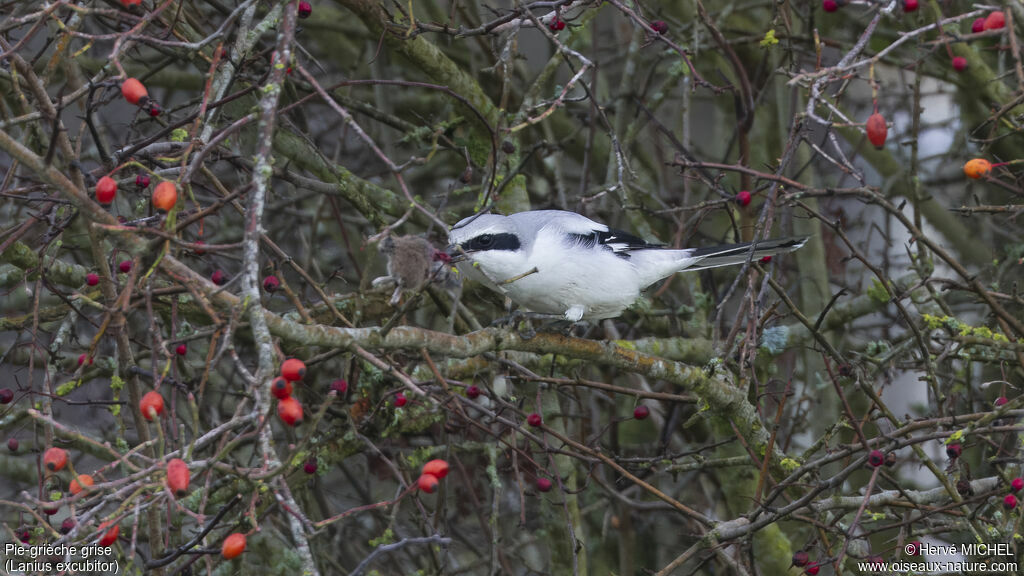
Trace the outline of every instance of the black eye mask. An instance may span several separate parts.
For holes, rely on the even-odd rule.
[[[515,234],[507,233],[501,233],[497,234],[485,234],[472,238],[461,244],[462,249],[468,252],[478,251],[499,250],[515,251],[520,249],[521,245],[519,239]]]

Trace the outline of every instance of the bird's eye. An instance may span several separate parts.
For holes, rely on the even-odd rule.
[[[476,238],[475,244],[481,249],[486,249],[490,247],[494,244],[494,236],[487,234],[489,235],[483,235]]]

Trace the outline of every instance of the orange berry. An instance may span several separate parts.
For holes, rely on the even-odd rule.
[[[94,481],[93,477],[87,474],[80,474],[77,478],[72,480],[69,485],[69,490],[72,495],[76,495],[86,488],[94,485]]]
[[[245,550],[246,544],[246,538],[244,534],[238,533],[233,533],[226,538],[222,545],[222,556],[226,559],[232,559],[240,555]]]
[[[56,472],[61,470],[65,467],[68,458],[65,450],[55,447],[51,447],[44,452],[43,461],[46,469],[52,472]]]
[[[993,11],[985,18],[984,25],[984,30],[993,30],[1005,27],[1005,14],[1001,11]]]
[[[164,400],[160,394],[156,391],[148,391],[140,401],[139,407],[141,412],[146,419],[151,421],[162,413],[164,409]]]
[[[427,493],[434,493],[436,490],[439,484],[438,478],[431,474],[424,473],[418,478],[417,483],[420,490]]]
[[[289,358],[281,365],[281,376],[290,381],[297,381],[302,380],[306,372],[306,366],[301,360],[294,358]]]
[[[106,530],[99,541],[99,546],[104,547],[109,547],[117,540],[119,533],[119,526],[115,524],[110,528],[111,522],[107,522],[101,523],[98,530],[102,532]]]
[[[866,124],[866,130],[869,141],[878,149],[883,148],[887,137],[887,127],[886,122],[883,116],[876,112],[869,117]]]
[[[436,459],[428,462],[423,466],[422,473],[432,475],[439,480],[447,476],[449,469],[449,464],[444,460],[440,459]]]
[[[273,395],[280,400],[286,399],[291,396],[293,389],[292,383],[282,377],[276,377],[271,384],[271,390]]]
[[[121,85],[122,96],[130,103],[137,104],[144,99],[148,98],[148,93],[145,87],[140,81],[135,78],[127,78]]]
[[[981,158],[975,158],[970,160],[965,164],[963,169],[966,176],[973,179],[979,179],[989,175],[991,171],[992,167],[990,162]]]
[[[303,413],[301,404],[293,397],[288,397],[279,401],[278,406],[278,414],[282,421],[291,426],[294,426],[303,419]]]
[[[174,208],[178,196],[175,184],[170,181],[163,181],[157,185],[152,195],[152,202],[155,208],[162,211],[167,212]]]
[[[112,202],[116,194],[117,188],[117,181],[108,176],[104,176],[99,179],[95,188],[95,194],[97,202],[104,205],[109,204]]]
[[[167,471],[166,482],[168,487],[173,494],[178,497],[185,495],[188,491],[190,479],[190,472],[186,463],[182,459],[174,458],[169,461],[167,465]]]

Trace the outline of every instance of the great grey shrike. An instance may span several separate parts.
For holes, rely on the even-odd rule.
[[[617,317],[639,297],[642,290],[661,279],[681,271],[691,271],[741,263],[795,250],[804,245],[806,236],[760,241],[751,249],[751,242],[692,249],[669,249],[596,222],[576,213],[557,210],[537,210],[508,215],[484,214],[464,219],[454,226],[449,234],[449,252],[463,274],[507,296],[527,310],[545,314],[560,315],[572,322]]]

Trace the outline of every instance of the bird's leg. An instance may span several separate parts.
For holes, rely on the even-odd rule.
[[[517,308],[509,315],[495,319],[491,324],[492,327],[508,328],[513,326],[527,317],[527,313],[524,312]]]

